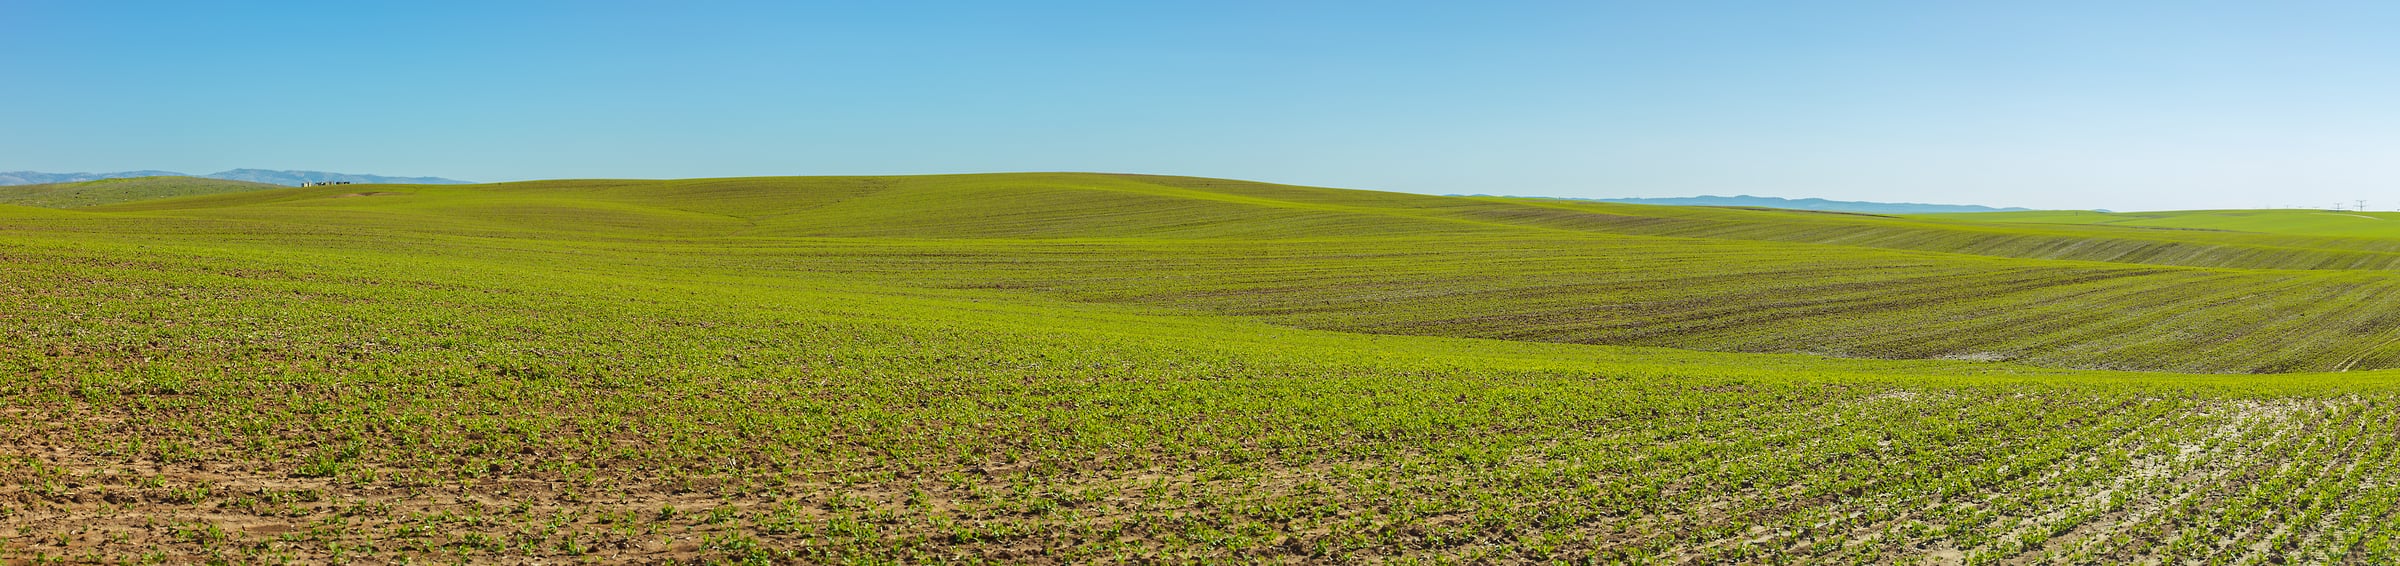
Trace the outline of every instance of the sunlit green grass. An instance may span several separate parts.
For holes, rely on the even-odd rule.
[[[2178,263],[2047,258],[2083,253],[1987,241],[2008,225],[1649,207],[1596,209],[1177,178],[1048,174],[929,177],[546,182],[471,186],[347,186],[202,196],[70,211],[0,207],[0,444],[6,557],[263,561],[406,560],[1169,561],[1978,562],[2385,561],[2400,557],[2389,517],[2400,490],[2398,394],[2386,270],[2236,268],[2253,249],[2319,242],[2295,236],[2155,238],[2138,229],[2065,227],[2024,238],[2092,238],[2091,247],[2200,246]],[[2248,371],[2350,369],[2334,373],[2202,374],[2102,371],[2090,367]],[[2373,257],[2371,241],[2309,247],[2325,257]]]

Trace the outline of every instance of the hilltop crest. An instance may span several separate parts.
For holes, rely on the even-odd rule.
[[[94,173],[83,172],[69,173],[52,173],[33,171],[18,171],[0,172],[0,186],[70,183],[109,179],[150,177],[180,177],[243,181],[289,186],[297,186],[307,182],[345,181],[361,184],[468,184],[472,182],[436,177],[397,177],[376,175],[300,170],[233,169],[205,175],[191,175],[174,171],[147,170]]]
[[[1793,199],[1741,195],[1732,197],[1712,196],[1657,198],[1569,199],[1633,204],[1692,206],[1754,207],[1801,210],[1892,214],[1998,212],[2024,211],[2031,210],[2024,208],[2002,208],[1977,205],[1930,204],[1918,203],[1893,203],[1858,201],[1838,201],[1819,198]]]

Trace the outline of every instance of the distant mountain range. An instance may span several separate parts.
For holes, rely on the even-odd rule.
[[[0,186],[77,182],[105,179],[165,176],[185,176],[297,186],[309,182],[349,182],[359,184],[466,184],[471,182],[435,177],[394,177],[374,175],[308,171],[247,169],[235,169],[206,175],[189,175],[177,172],[149,170],[102,173],[49,173],[29,171],[0,172]]]
[[[1837,201],[1818,198],[1791,199],[1742,195],[1733,197],[1713,196],[1659,198],[1571,199],[1637,204],[1736,207],[1756,207],[1801,210],[1890,214],[1992,212],[2021,211],[2031,210],[2024,208],[1999,208],[1977,205],[1961,205],[1848,201]]]

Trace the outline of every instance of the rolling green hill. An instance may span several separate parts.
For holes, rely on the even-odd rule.
[[[67,183],[8,186],[0,186],[0,204],[54,208],[77,208],[155,199],[285,188],[279,185],[241,181],[187,177],[162,176],[106,179]]]
[[[1194,178],[1062,173],[306,187],[185,196],[62,210],[0,205],[0,494],[0,558],[202,561],[1316,562],[1895,563],[2389,562],[2400,557],[2400,434],[2400,278],[2392,239],[2360,234],[2266,233],[1427,196]]]
[[[329,225],[396,230],[413,238],[453,236],[606,242],[707,270],[730,261],[940,288],[1011,287],[1079,301],[1142,304],[1343,331],[1879,358],[2009,359],[2062,367],[2219,372],[2332,371],[2400,366],[2400,306],[2389,300],[2400,288],[2392,266],[2400,240],[1987,223],[1833,214],[1441,197],[1186,178],[1075,174],[1020,174],[882,178],[789,178],[674,181],[559,181],[467,186],[317,187],[138,202],[94,209],[224,221],[308,229]]]

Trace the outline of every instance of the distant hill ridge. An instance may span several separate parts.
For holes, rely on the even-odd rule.
[[[2026,211],[2031,209],[2021,208],[2000,208],[1977,205],[1963,205],[1850,201],[1837,201],[1818,198],[1790,199],[1741,195],[1732,197],[1712,196],[1658,198],[1571,199],[1634,204],[1704,206],[1757,207],[1799,210],[1898,214],[1921,213],[1958,213]]]
[[[109,179],[147,177],[193,177],[295,186],[310,182],[348,182],[362,184],[468,184],[472,182],[436,177],[396,177],[376,175],[296,170],[233,169],[206,175],[192,175],[169,171],[148,170],[99,173],[50,173],[31,171],[0,172],[0,186],[66,183]]]

